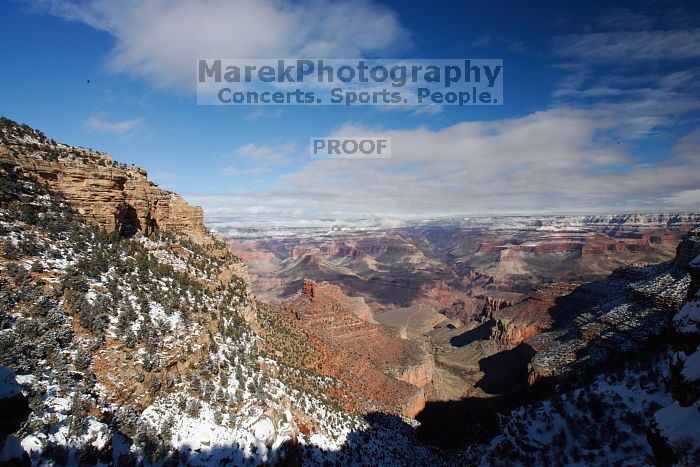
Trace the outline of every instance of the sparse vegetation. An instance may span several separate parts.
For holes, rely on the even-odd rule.
[[[273,361],[243,318],[241,310],[252,305],[245,281],[235,276],[224,282],[218,280],[222,270],[239,261],[218,242],[203,248],[182,235],[158,230],[147,239],[139,234],[127,239],[91,226],[62,199],[13,167],[0,167],[0,227],[6,231],[0,264],[0,364],[21,375],[33,375],[27,386],[37,394],[22,435],[65,432],[65,438],[45,437],[40,455],[59,463],[70,456],[90,464],[101,454],[88,441],[98,426],[110,430],[95,417],[101,412],[114,410],[112,424],[134,444],[130,454],[154,461],[171,458],[173,437],[184,426],[172,415],[185,413],[192,421],[209,419],[214,425],[240,424],[260,407],[272,406],[282,412],[281,401],[298,401],[311,419],[322,420],[329,436],[338,436],[351,417],[341,414],[325,393],[330,382],[306,370]],[[40,140],[41,150],[23,143],[21,147],[54,161],[62,159],[45,146],[43,135],[28,132],[26,136]],[[103,398],[104,394],[128,401],[113,410]],[[270,454],[258,446],[246,454],[261,460]],[[162,423],[144,418],[146,408],[162,415]],[[289,334],[287,356],[299,350]],[[71,401],[65,409],[59,407],[63,400]]]

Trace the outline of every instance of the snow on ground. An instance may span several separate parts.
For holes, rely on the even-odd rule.
[[[700,348],[696,348],[696,350],[689,356],[685,357],[684,362],[684,366],[682,372],[682,374],[685,380],[692,383],[700,380]]]
[[[176,399],[187,395],[175,393],[164,399],[157,401],[146,409],[141,416],[141,420],[159,431],[169,419],[172,424],[172,447],[187,456],[190,465],[218,465],[226,459],[230,462],[239,463],[251,458],[258,462],[268,462],[273,454],[283,443],[292,439],[295,432],[291,412],[285,411],[276,424],[270,413],[250,403],[245,404],[239,411],[241,418],[233,420],[231,415],[227,415],[217,420],[216,409],[206,402],[202,403],[197,415],[185,414],[178,408]]]
[[[698,326],[700,323],[700,300],[692,300],[685,303],[677,314],[673,317],[674,325],[678,331],[684,334],[690,334],[700,332],[700,327]]]
[[[667,373],[666,360],[660,358],[651,371],[626,370],[623,375],[600,375],[588,386],[563,393],[538,403],[517,409],[504,419],[503,433],[494,438],[486,447],[474,447],[472,452],[479,453],[481,466],[508,463],[512,465],[528,465],[527,458],[536,463],[575,463],[594,464],[599,462],[633,464],[645,463],[652,453],[646,438],[647,424],[645,418],[655,410],[672,402],[671,396],[665,389],[662,376]],[[499,457],[504,449],[514,449],[518,453],[507,462],[505,458]]]
[[[14,373],[11,369],[0,365],[0,399],[3,399],[13,397],[20,393],[21,393],[21,386],[19,386]]]
[[[658,411],[655,415],[655,420],[662,435],[669,441],[671,445],[678,445],[686,441],[690,441],[693,446],[700,446],[700,403],[696,403],[688,407],[682,407],[676,401],[672,404]]]
[[[6,440],[2,450],[0,452],[0,463],[9,462],[16,459],[20,458],[24,455],[24,451],[21,443],[19,439],[14,435],[10,435]]]

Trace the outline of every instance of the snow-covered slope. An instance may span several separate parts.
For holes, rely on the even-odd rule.
[[[685,243],[685,250],[692,252],[694,257],[688,264],[691,274],[691,283],[688,290],[687,301],[673,317],[674,347],[675,351],[670,360],[668,386],[673,398],[666,406],[655,413],[649,439],[652,444],[657,460],[666,463],[677,463],[685,465],[698,465],[700,461],[700,253],[700,232],[691,232]]]
[[[5,443],[6,450],[16,450],[16,438],[35,464],[45,459],[71,463],[115,462],[129,458],[153,461],[175,455],[193,464],[217,463],[223,458],[264,462],[285,454],[284,443],[314,444],[325,447],[338,446],[352,429],[363,427],[363,421],[341,411],[326,397],[327,388],[336,382],[306,374],[303,390],[287,384],[297,369],[284,366],[258,350],[258,337],[243,317],[252,305],[243,279],[226,273],[235,258],[217,258],[184,237],[161,233],[124,239],[89,226],[60,197],[9,168],[2,169],[0,225],[4,239],[0,267],[0,360],[3,382],[3,399],[20,388],[32,410],[16,437]],[[309,419],[317,429],[313,437],[299,432],[296,420]]]

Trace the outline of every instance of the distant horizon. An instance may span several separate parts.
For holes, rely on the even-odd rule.
[[[265,217],[261,216],[249,217],[238,215],[222,218],[207,219],[207,209],[199,204],[191,202],[189,197],[198,195],[187,194],[168,189],[181,196],[191,204],[203,208],[207,227],[217,230],[215,226],[226,229],[234,228],[234,226],[251,229],[256,225],[269,224],[268,226],[259,228],[317,228],[322,229],[337,226],[348,226],[353,222],[363,224],[358,229],[374,227],[393,228],[408,223],[416,223],[428,221],[439,221],[498,218],[531,218],[613,216],[642,215],[652,216],[665,215],[700,215],[700,211],[686,210],[673,211],[675,210],[660,211],[641,209],[615,212],[611,211],[577,211],[514,213],[503,212],[499,213],[449,213],[417,215],[384,215],[380,214],[348,217],[336,216],[287,218],[283,220],[270,220],[275,216]],[[107,156],[117,163],[122,163],[109,153],[98,149],[75,145],[70,145],[74,147],[81,147]],[[150,181],[160,185],[150,177],[146,169],[136,164],[129,165],[146,171]],[[27,124],[0,114],[0,118],[6,118],[20,125]],[[33,128],[42,133],[49,139],[53,139],[50,135],[46,135],[41,128]],[[58,141],[59,145],[68,143]]]
[[[292,220],[281,221],[274,223],[259,219],[239,220],[207,220],[205,210],[205,225],[218,232],[236,230],[250,230],[315,229],[324,230],[336,228],[355,230],[386,230],[411,227],[430,222],[443,222],[447,224],[458,220],[467,221],[472,219],[477,220],[499,220],[516,219],[531,220],[556,218],[569,219],[582,219],[594,217],[657,216],[698,216],[698,225],[700,225],[700,212],[687,211],[677,212],[639,212],[568,214],[512,214],[452,215],[406,218],[393,218],[389,220],[383,220],[376,217],[357,218],[313,219],[297,219],[297,224]]]

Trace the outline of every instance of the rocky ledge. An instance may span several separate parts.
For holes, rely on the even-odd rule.
[[[350,395],[354,400],[349,406],[354,406],[361,411],[372,411],[377,409],[413,418],[425,405],[424,387],[432,381],[434,363],[428,351],[417,344],[400,338],[395,330],[363,320],[354,311],[355,301],[343,293],[339,287],[328,283],[318,283],[311,281],[304,281],[301,291],[295,296],[279,305],[277,312],[283,314],[296,327],[303,330],[318,347],[323,349],[324,357],[319,368],[320,374],[337,378],[345,384]]]
[[[145,169],[114,162],[109,155],[89,149],[69,146],[48,139],[43,133],[3,118],[0,122],[0,163],[13,167],[19,167],[53,189],[62,193],[70,204],[90,221],[109,231],[117,231],[126,237],[138,232],[149,235],[156,229],[167,231],[178,231],[187,235],[194,241],[201,244],[213,243],[203,224],[203,211],[201,207],[191,206],[179,195],[160,188],[148,179]]]

